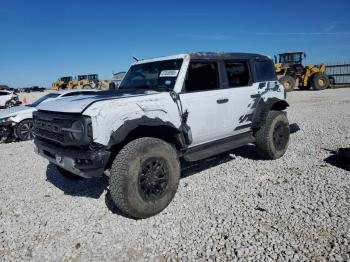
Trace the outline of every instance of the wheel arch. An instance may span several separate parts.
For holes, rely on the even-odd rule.
[[[289,104],[284,100],[276,98],[270,98],[265,101],[261,99],[256,109],[256,111],[253,117],[252,121],[252,125],[253,129],[257,129],[261,127],[264,122],[265,121],[269,111],[273,110],[276,111],[282,111],[288,108]]]
[[[177,128],[170,122],[166,122],[158,118],[150,118],[143,116],[142,118],[125,121],[124,124],[111,134],[109,146],[116,148],[120,148],[131,141],[143,137],[152,137],[161,139],[168,143],[172,144],[179,150],[185,147],[181,131]]]

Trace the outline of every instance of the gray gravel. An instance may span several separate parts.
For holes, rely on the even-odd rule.
[[[42,158],[34,154],[32,141],[0,145],[0,260],[36,260],[40,261],[55,260],[89,261],[94,260],[120,261],[157,260],[221,260],[265,261],[286,260],[340,261],[350,260],[350,205],[350,172],[332,164],[331,150],[341,147],[350,147],[350,88],[318,92],[294,92],[287,97],[291,105],[289,112],[290,123],[297,124],[300,130],[294,125],[289,149],[283,158],[275,161],[260,161],[252,146],[247,146],[212,159],[184,168],[178,192],[170,206],[159,215],[145,220],[134,220],[122,216],[111,202],[107,186],[107,179],[69,181],[62,177]]]

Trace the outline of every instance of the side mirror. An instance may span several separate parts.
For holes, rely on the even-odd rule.
[[[306,58],[306,53],[304,53],[304,58]]]
[[[274,55],[274,61],[276,65],[277,63],[277,57],[278,56]]]

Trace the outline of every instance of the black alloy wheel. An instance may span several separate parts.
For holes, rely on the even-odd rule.
[[[140,195],[147,201],[153,201],[158,199],[162,196],[166,189],[168,185],[169,175],[169,169],[165,159],[158,157],[154,157],[146,160],[142,165],[138,181],[138,186]]]
[[[287,145],[289,136],[288,137],[289,132],[288,128],[285,124],[284,122],[279,122],[277,123],[276,124],[273,133],[273,141],[274,145],[277,150],[283,150],[286,146]]]
[[[24,120],[17,125],[16,130],[16,134],[19,139],[23,141],[25,141],[30,140],[34,138],[33,131],[33,121],[31,120]]]

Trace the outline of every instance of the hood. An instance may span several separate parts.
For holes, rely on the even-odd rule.
[[[128,90],[128,92],[117,90],[116,91],[96,92],[96,95],[85,95],[66,97],[60,98],[50,101],[43,103],[37,106],[36,109],[46,111],[58,112],[67,113],[81,113],[92,104],[98,102],[108,100],[122,99],[139,96],[144,96],[159,93],[154,91],[134,91]]]
[[[18,115],[25,112],[31,111],[35,111],[35,108],[27,106],[21,105],[22,106],[17,106],[10,108],[2,110],[0,110],[0,119],[10,117],[16,115]]]

